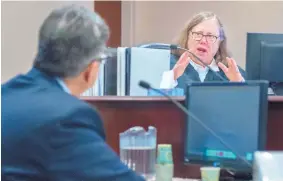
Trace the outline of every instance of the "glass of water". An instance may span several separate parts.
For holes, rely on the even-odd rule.
[[[156,138],[157,132],[155,127],[149,126],[147,131],[144,130],[144,128],[138,126],[129,129],[122,133],[120,133],[120,157],[122,161],[130,168],[141,175],[145,177],[146,180],[155,180],[155,173],[156,151]]]

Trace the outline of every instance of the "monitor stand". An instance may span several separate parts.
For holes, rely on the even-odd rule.
[[[269,85],[269,86],[272,90],[273,91],[273,95],[282,96],[283,94],[283,82],[271,82]]]
[[[253,179],[252,177],[252,173],[251,172],[239,171],[223,168],[221,168],[220,176],[220,180],[218,181],[249,181]]]

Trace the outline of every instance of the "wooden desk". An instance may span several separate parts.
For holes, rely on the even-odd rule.
[[[174,176],[184,178],[200,178],[199,165],[183,165],[184,145],[184,133],[186,115],[172,103],[163,97],[115,97],[110,97],[106,96],[104,97],[84,97],[82,99],[93,105],[100,113],[104,122],[107,139],[107,143],[119,154],[119,133],[124,131],[133,126],[141,126],[145,128],[151,125],[157,128],[157,143],[160,144],[164,143],[167,144],[172,144],[173,150],[173,155],[175,167],[174,168]],[[277,96],[275,97],[269,97],[268,119],[267,134],[267,150],[283,150],[283,96]],[[175,97],[175,99],[184,104],[185,97]]]

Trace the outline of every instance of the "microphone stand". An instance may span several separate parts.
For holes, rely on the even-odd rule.
[[[237,152],[230,146],[210,128],[203,123],[200,119],[191,112],[188,110],[181,104],[175,100],[165,93],[159,90],[152,87],[151,86],[150,84],[144,81],[140,81],[139,84],[142,88],[144,88],[148,90],[150,89],[158,93],[163,95],[169,100],[173,103],[180,109],[188,116],[192,117],[194,121],[196,121],[205,129],[217,139],[227,148],[231,151],[241,160],[252,170],[252,165],[247,161]],[[220,181],[232,181],[243,180],[247,181],[248,180],[252,180],[252,173],[248,172],[239,171],[231,170],[225,168],[221,168]]]
[[[183,50],[189,53],[196,59],[200,62],[212,72],[214,73],[212,74],[214,74],[223,81],[227,81],[225,78],[215,71],[208,65],[197,56],[189,50],[175,45],[170,45],[170,48],[174,50],[174,49],[178,49]]]

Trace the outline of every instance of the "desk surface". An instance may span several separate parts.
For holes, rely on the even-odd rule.
[[[202,181],[198,179],[194,179],[182,178],[173,178],[173,180],[171,181]]]
[[[119,134],[131,127],[136,126],[141,126],[145,128],[151,125],[158,129],[158,135],[157,140],[158,144],[166,143],[172,145],[174,162],[174,176],[180,178],[200,178],[200,172],[199,170],[201,165],[194,164],[188,165],[184,165],[183,161],[184,149],[184,138],[185,130],[184,130],[186,117],[184,113],[179,109],[165,97],[149,97],[145,96],[141,97],[121,96],[101,96],[99,97],[82,97],[82,99],[95,107],[100,114],[104,123],[107,143],[119,154]],[[266,150],[283,150],[283,143],[282,139],[277,139],[283,137],[282,126],[283,128],[283,96],[269,96],[267,135],[267,141]],[[172,97],[181,103],[185,103],[185,97]]]
[[[168,98],[160,96],[82,96],[81,99],[87,101],[151,101],[169,101]],[[268,96],[268,101],[271,102],[283,102],[283,96]],[[183,101],[185,100],[185,96],[175,96],[171,98],[178,101]]]

